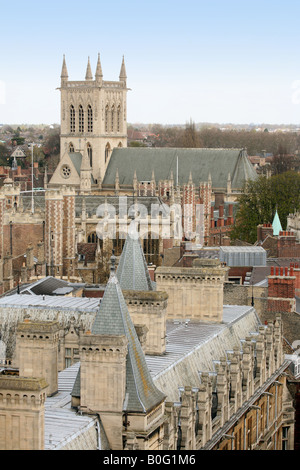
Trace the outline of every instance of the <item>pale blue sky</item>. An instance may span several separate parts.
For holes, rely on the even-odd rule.
[[[122,58],[124,54],[130,91],[128,95],[128,122],[160,123],[164,124],[185,123],[191,119],[196,122],[271,123],[300,123],[300,30],[299,26],[300,0],[252,0],[247,2],[240,0],[184,0],[139,1],[65,0],[48,2],[16,0],[12,3],[0,1],[1,22],[0,123],[52,123],[60,121],[60,99],[58,90],[63,55],[65,53],[70,80],[84,79],[88,55],[95,72],[98,51],[100,51],[104,80],[118,80]]]

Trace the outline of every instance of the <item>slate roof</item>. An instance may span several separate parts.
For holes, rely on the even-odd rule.
[[[245,179],[256,179],[257,175],[250,162],[245,151],[240,149],[203,149],[199,148],[195,149],[173,148],[127,148],[115,148],[112,153],[103,181],[103,185],[114,185],[117,168],[118,169],[120,185],[132,185],[135,170],[139,181],[152,181],[152,172],[154,169],[156,181],[170,179],[172,170],[174,179],[176,182],[177,174],[177,156],[178,158],[178,183],[182,185],[188,182],[190,173],[192,172],[193,183],[197,184],[201,181],[207,181],[210,174],[212,179],[212,188],[227,189],[228,174],[230,174],[231,180],[231,185],[233,190],[241,190]]]
[[[153,290],[153,287],[140,241],[138,237],[131,236],[130,232],[127,236],[118,265],[117,276],[121,289],[126,290],[146,291]]]
[[[97,210],[104,208],[104,204],[112,205],[115,209],[116,216],[120,214],[120,210],[125,212],[129,217],[131,212],[132,213],[135,203],[143,205],[147,210],[147,214],[150,215],[152,210],[159,206],[160,209],[163,215],[168,213],[164,212],[163,213],[164,207],[159,197],[153,196],[140,197],[126,196],[121,196],[87,195],[76,195],[75,200],[75,209],[76,217],[80,217],[82,212],[83,200],[85,204],[85,209],[88,217],[89,216],[97,215]],[[156,213],[153,213],[154,218]],[[103,214],[99,213],[101,216]]]
[[[131,412],[140,412],[144,413],[150,410],[164,400],[165,396],[161,391],[156,388],[154,384],[146,363],[145,357],[136,333],[135,328],[130,317],[126,303],[117,277],[114,268],[113,268],[102,299],[99,310],[97,311],[91,331],[92,334],[101,335],[115,335],[126,336],[128,340],[128,350],[126,366],[126,395],[124,403],[124,411]],[[80,379],[78,374],[72,394],[78,397]]]

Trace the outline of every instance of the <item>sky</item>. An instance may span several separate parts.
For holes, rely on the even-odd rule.
[[[84,80],[88,56],[94,73],[99,52],[105,80],[118,80],[123,54],[126,64],[128,91],[127,117],[128,123],[184,124],[189,121],[243,124],[258,123],[281,124],[300,124],[300,30],[299,26],[300,0],[252,0],[247,2],[239,0],[154,0],[150,1],[54,0],[43,2],[33,0],[8,2],[0,1],[1,26],[0,31],[1,57],[0,70],[0,124],[51,124],[60,122],[60,94],[59,90],[62,61],[65,53],[70,80]]]

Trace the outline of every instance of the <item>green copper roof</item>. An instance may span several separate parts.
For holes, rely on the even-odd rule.
[[[232,189],[238,190],[242,188],[245,180],[257,178],[257,175],[249,160],[245,150],[235,149],[167,148],[117,148],[113,150],[103,181],[103,185],[114,185],[116,173],[118,168],[119,180],[119,185],[132,185],[135,170],[138,181],[151,181],[153,170],[156,181],[170,179],[172,171],[175,185],[177,180],[177,158],[178,160],[178,183],[182,185],[187,183],[191,172],[193,181],[197,186],[200,181],[208,181],[210,174],[212,179],[212,188],[226,189],[227,185],[228,175],[230,174]]]
[[[277,209],[273,220],[272,226],[273,228],[273,235],[278,236],[280,231],[282,231],[282,228],[280,220],[278,214]]]
[[[150,277],[145,258],[139,238],[133,233],[129,233],[126,239],[117,270],[117,276],[122,290],[129,290],[146,291],[153,290],[153,286]]]
[[[96,315],[92,329],[92,334],[103,335],[125,335],[128,340],[128,350],[126,368],[126,396],[124,404],[124,411],[133,412],[147,412],[162,401],[165,397],[164,394],[155,387],[146,363],[145,357],[136,333],[135,328],[130,317],[125,299],[124,299],[120,285],[114,269],[112,269],[111,273],[99,310]]]

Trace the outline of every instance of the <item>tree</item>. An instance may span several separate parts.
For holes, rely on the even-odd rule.
[[[253,244],[257,239],[257,225],[265,223],[272,223],[277,208],[278,214],[284,230],[288,215],[296,210],[300,209],[300,175],[295,172],[287,172],[275,175],[268,179],[264,176],[260,176],[256,181],[251,180],[246,183],[239,198],[239,205],[236,217],[235,227],[231,233],[231,239],[239,239]]]
[[[202,143],[199,134],[199,133],[196,129],[195,124],[191,119],[190,123],[186,124],[185,130],[181,136],[178,140],[179,147],[188,148],[198,148],[202,147]]]
[[[0,164],[2,165],[6,165],[8,164],[8,160],[7,160],[11,152],[9,150],[5,144],[0,143]]]
[[[56,129],[52,131],[46,136],[43,150],[46,156],[57,155],[60,153],[60,129]]]

